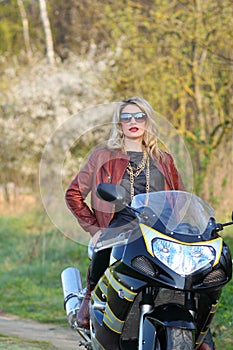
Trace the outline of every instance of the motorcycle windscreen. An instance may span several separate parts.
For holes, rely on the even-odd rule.
[[[132,201],[132,207],[142,210],[147,207],[153,211],[155,217],[163,224],[167,231],[188,235],[202,235],[205,231],[208,225],[210,218],[214,218],[214,209],[211,207],[199,197],[191,193],[182,191],[172,191],[167,191],[153,192],[146,194],[140,194],[135,196]]]
[[[143,222],[152,228],[155,223],[161,227],[161,232],[174,232],[187,235],[202,235],[205,231],[208,225],[210,218],[214,217],[214,210],[205,202],[200,198],[192,193],[181,191],[161,191],[157,192],[154,192],[139,194],[134,197],[130,206],[138,211],[136,216],[129,213],[130,209],[116,213],[116,220],[111,223],[108,228],[104,231],[95,247],[96,251],[114,246],[127,244],[127,242],[131,232],[138,226],[139,222]],[[120,216],[124,219],[117,220]],[[118,224],[122,220],[121,225]],[[147,219],[144,218],[146,214]]]

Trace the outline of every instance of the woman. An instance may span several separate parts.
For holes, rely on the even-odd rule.
[[[66,193],[66,201],[69,208],[76,217],[82,228],[90,233],[93,238],[94,246],[100,238],[106,237],[117,227],[124,225],[130,225],[132,218],[126,210],[114,213],[114,206],[99,199],[96,195],[96,188],[99,183],[106,182],[117,184],[124,186],[128,195],[128,202],[130,202],[133,196],[139,193],[167,190],[184,190],[184,186],[181,178],[175,166],[171,155],[161,150],[158,145],[158,136],[157,127],[155,121],[155,113],[152,107],[145,99],[138,97],[133,97],[118,104],[114,112],[112,123],[113,123],[111,134],[109,139],[104,147],[93,151],[83,169],[79,172],[70,185]],[[87,280],[87,292],[77,316],[77,321],[80,326],[88,328],[89,324],[89,303],[91,292],[104,271],[107,268],[110,251],[106,249],[95,254],[92,260],[91,267],[88,271]],[[91,208],[86,204],[85,200],[89,192],[91,192]],[[201,350],[208,350],[208,348],[204,348]]]

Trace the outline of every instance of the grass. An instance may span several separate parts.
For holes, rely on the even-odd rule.
[[[66,322],[63,306],[63,296],[60,275],[63,269],[69,266],[74,266],[80,269],[81,272],[84,276],[88,262],[86,246],[79,245],[66,238],[57,230],[47,225],[45,231],[38,230],[40,221],[35,214],[25,215],[19,218],[0,218],[0,237],[1,241],[0,260],[0,273],[1,277],[0,292],[0,307],[2,311],[18,315],[24,318],[29,318],[43,322],[50,322],[61,323]]]
[[[56,323],[67,326],[66,316],[63,307],[63,296],[61,284],[60,275],[63,269],[69,266],[74,266],[80,269],[83,276],[85,276],[88,263],[87,252],[87,248],[72,241],[66,238],[48,222],[41,224],[41,216],[36,211],[20,217],[0,217],[0,241],[1,245],[0,254],[0,274],[1,278],[0,289],[0,307],[2,311],[43,322]],[[211,328],[216,342],[217,348],[221,347],[225,350],[233,350],[233,282],[231,281],[223,290],[219,306],[213,323]],[[228,227],[223,231],[223,236],[233,252],[233,228]]]
[[[232,350],[233,348],[233,280],[225,286],[222,292],[219,305],[214,319],[212,327],[212,331],[216,344],[217,349]],[[233,226],[228,226],[230,227],[226,227],[222,233],[222,236],[227,244],[228,244],[232,253],[233,258]]]
[[[0,334],[0,349],[5,350],[56,350],[56,348],[47,342],[42,342],[32,341],[16,337],[10,337],[3,335]]]

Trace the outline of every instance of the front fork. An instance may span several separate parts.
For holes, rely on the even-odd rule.
[[[140,303],[140,313],[139,332],[139,339],[138,350],[143,350],[143,346],[145,342],[144,337],[144,331],[143,333],[144,325],[144,318],[145,314],[147,314],[153,311],[154,307],[154,302],[152,293],[152,289],[153,288],[149,287],[142,293],[142,299]]]
[[[162,307],[161,311],[164,313],[164,319],[162,316],[161,320],[157,319],[160,314],[156,315],[156,310],[154,314],[153,312],[155,309],[154,305],[153,290],[150,286],[144,290],[142,294],[142,299],[140,303],[140,312],[139,335],[139,339],[138,350],[142,350],[147,349],[147,342],[155,342],[156,334],[156,328],[155,323],[161,326],[163,323],[166,328],[174,324],[171,318],[169,321],[169,316],[166,320],[166,311],[164,311]],[[176,328],[184,327],[194,331],[195,327],[193,321],[195,317],[196,309],[196,305],[193,293],[187,292],[185,294],[185,307],[180,306],[169,308],[171,312],[167,313],[171,315],[173,313],[181,315],[181,321],[176,321]],[[145,314],[151,314],[151,318],[154,318],[155,322],[152,326],[151,322],[145,322]],[[146,330],[150,327],[151,329]]]

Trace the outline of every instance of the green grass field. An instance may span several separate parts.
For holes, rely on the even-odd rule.
[[[1,244],[0,257],[0,274],[1,278],[0,291],[0,307],[1,311],[11,313],[22,317],[36,320],[41,322],[58,323],[61,325],[67,325],[66,316],[63,307],[63,298],[60,275],[63,269],[69,266],[74,266],[80,269],[83,276],[85,276],[88,263],[87,252],[87,248],[76,243],[66,238],[48,222],[41,224],[40,214],[35,212],[19,217],[0,217],[0,240]],[[216,314],[212,330],[218,348],[222,347],[225,350],[233,350],[233,282],[230,282],[223,291],[219,307]],[[224,237],[226,241],[230,246],[233,252],[233,228],[229,228],[225,230]]]
[[[44,322],[66,323],[65,313],[63,307],[63,296],[60,275],[63,269],[69,266],[75,266],[85,275],[86,267],[88,263],[87,253],[87,248],[72,241],[66,238],[57,230],[50,225],[42,224],[46,231],[41,231],[40,222],[35,213],[31,213],[20,218],[0,218],[0,235],[1,239],[0,262],[0,273],[1,277],[0,292],[0,307],[3,311],[24,317]]]
[[[31,341],[24,339],[15,337],[11,337],[5,336],[0,334],[0,349],[3,350],[55,350],[57,349],[50,344],[46,342],[41,342]]]

